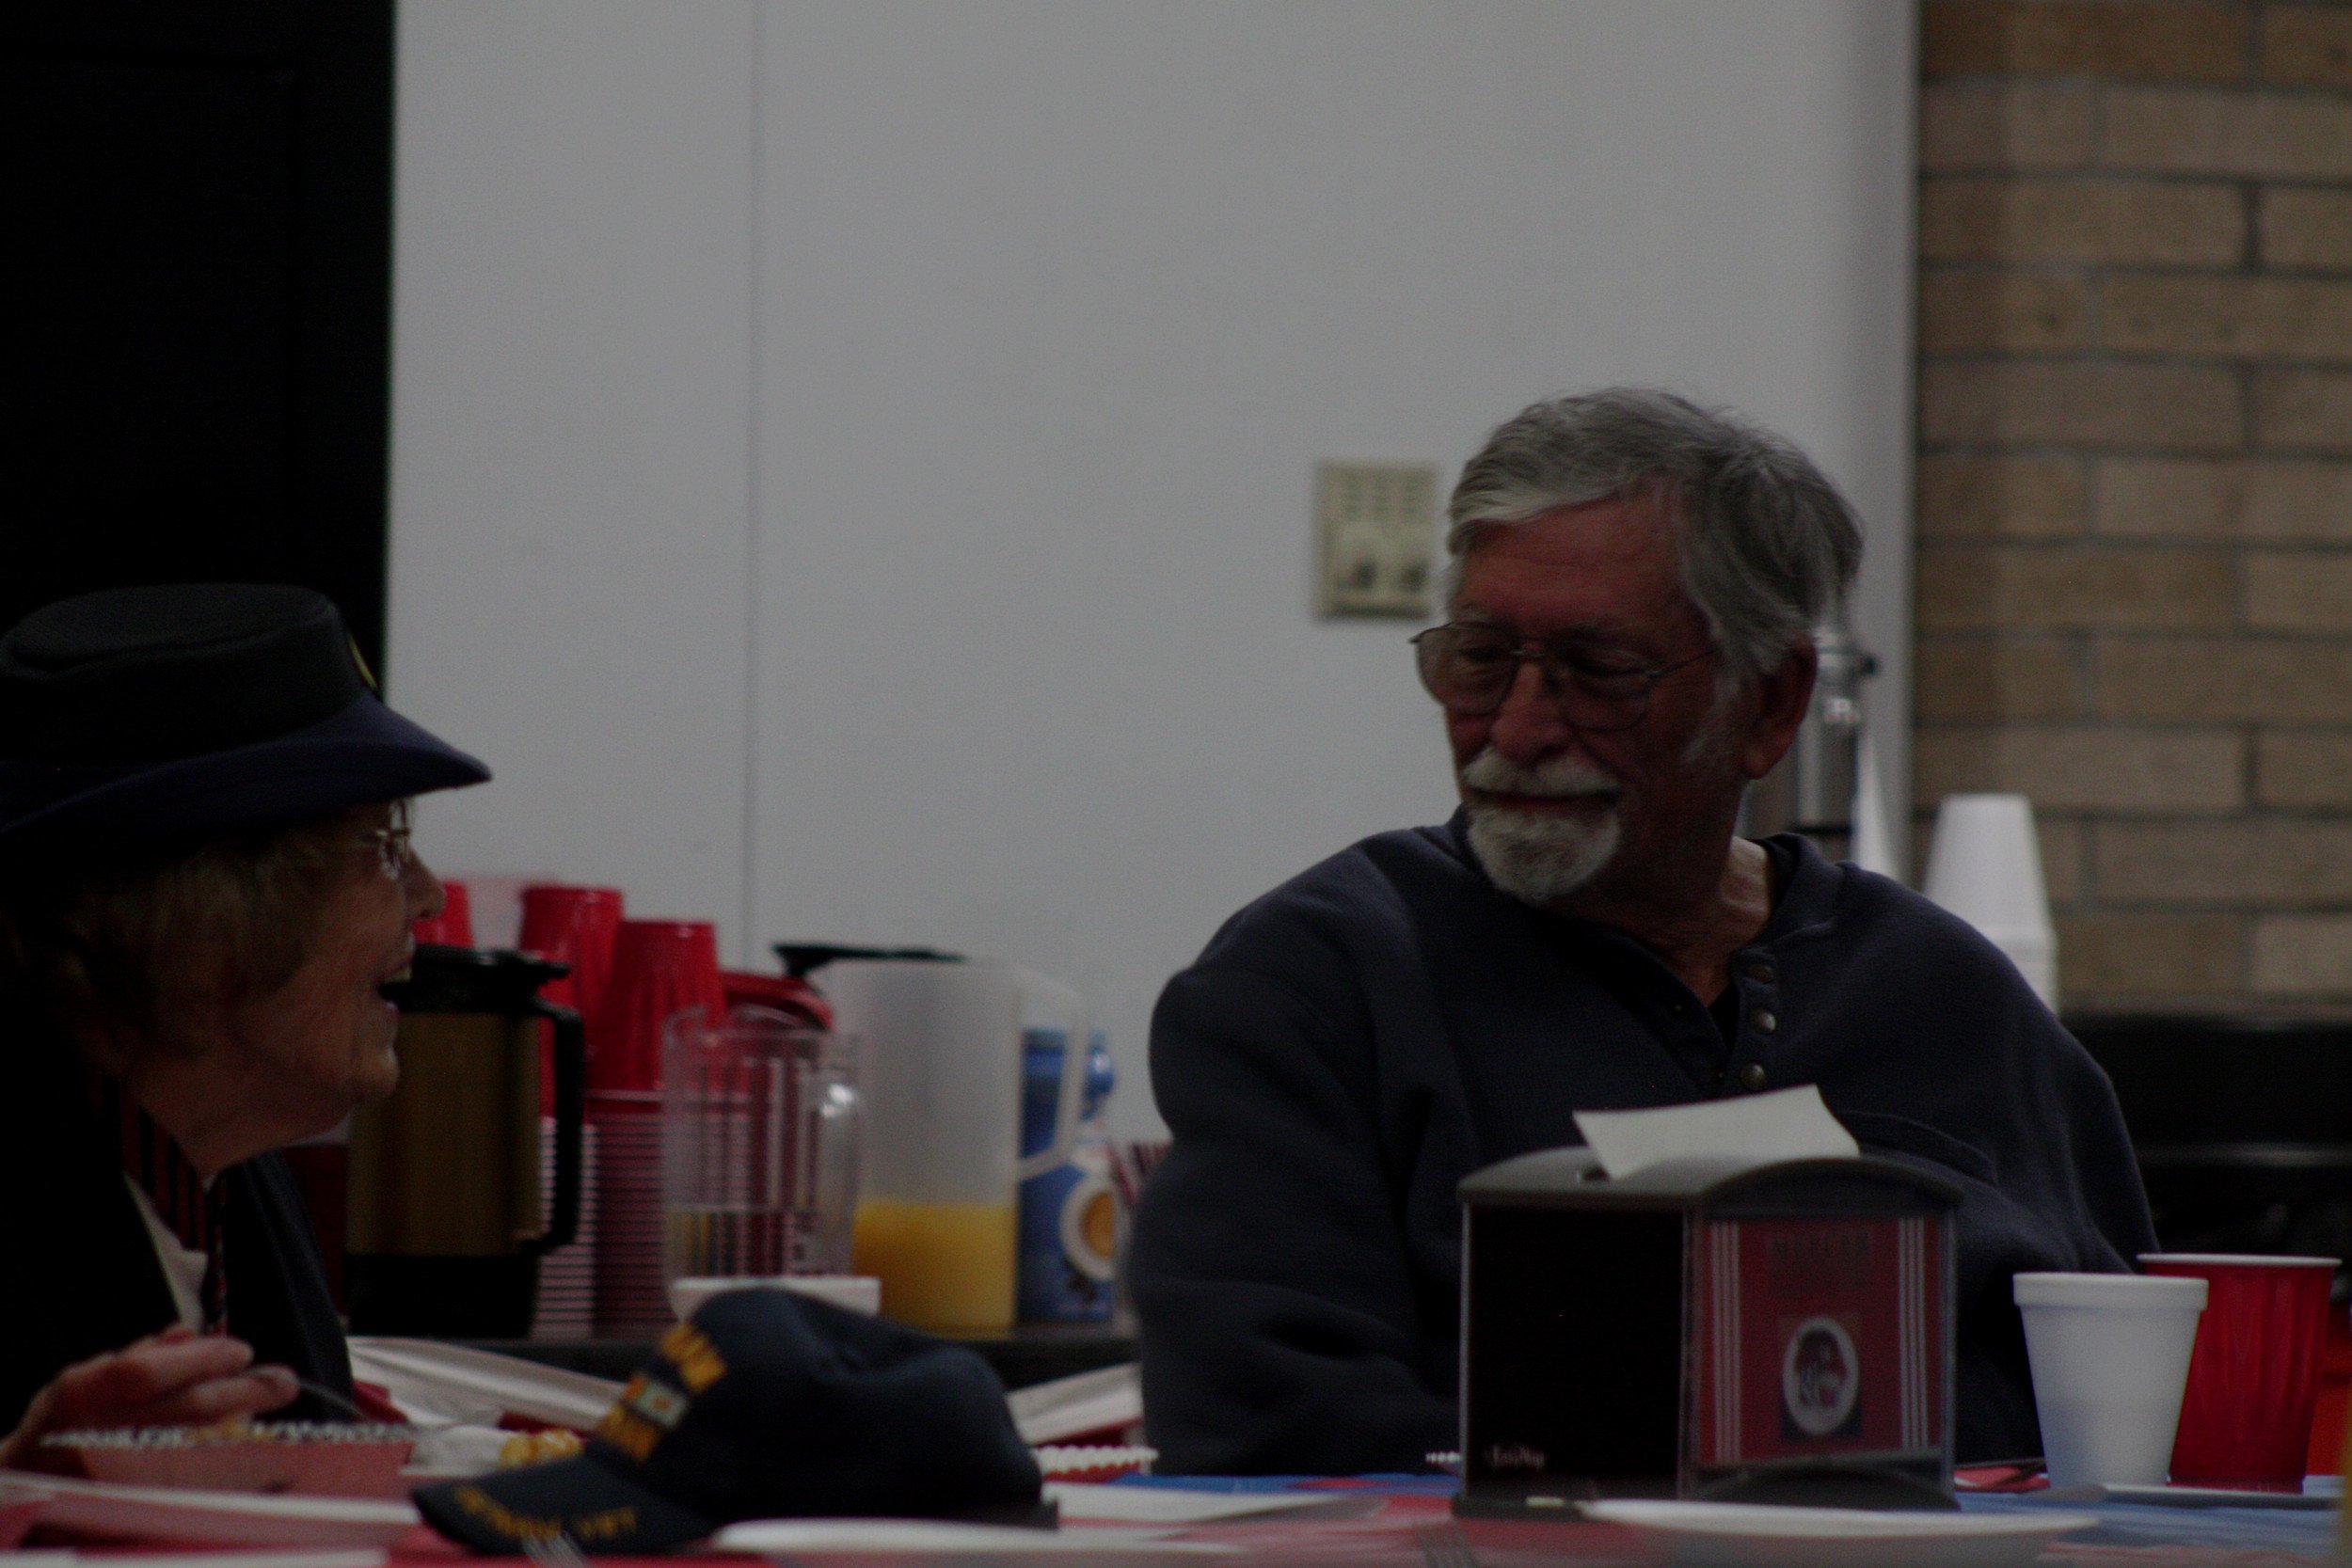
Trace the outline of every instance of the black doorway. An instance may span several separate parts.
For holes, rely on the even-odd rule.
[[[0,11],[0,133],[10,243],[4,247],[7,336],[0,356],[0,452],[8,496],[0,528],[0,627],[41,602],[87,588],[146,581],[246,578],[302,582],[336,599],[371,664],[382,669],[386,527],[393,20],[391,0],[20,0]]]

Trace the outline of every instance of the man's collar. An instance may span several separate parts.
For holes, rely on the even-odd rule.
[[[1765,946],[1829,925],[1834,919],[1847,867],[1826,860],[1812,841],[1795,832],[1773,835],[1767,843],[1787,846],[1795,855],[1787,885],[1775,901],[1772,911],[1756,943]]]
[[[1792,856],[1786,886],[1779,889],[1765,925],[1750,945],[1766,945],[1828,923],[1834,918],[1843,868],[1825,860],[1811,841],[1797,833],[1782,833],[1756,842],[1784,848]],[[1522,903],[1494,885],[1470,844],[1467,809],[1458,806],[1442,828],[1455,855],[1497,897],[1537,917],[1567,927],[1624,937],[1623,933],[1596,921],[1545,911]]]

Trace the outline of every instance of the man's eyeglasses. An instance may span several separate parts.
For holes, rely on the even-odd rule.
[[[1711,644],[1688,657],[1663,666],[1641,667],[1580,645],[1516,638],[1490,625],[1456,622],[1430,628],[1412,637],[1421,680],[1431,695],[1449,710],[1471,716],[1491,715],[1502,706],[1524,661],[1533,658],[1565,724],[1587,733],[1607,733],[1633,728],[1646,716],[1654,688],[1661,678],[1718,652]]]
[[[406,801],[392,803],[389,820],[386,826],[363,831],[358,837],[373,851],[378,868],[389,880],[399,881],[405,874],[414,857],[411,843],[412,831]]]

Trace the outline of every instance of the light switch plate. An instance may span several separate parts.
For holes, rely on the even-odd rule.
[[[1322,615],[1424,618],[1429,614],[1435,543],[1438,470],[1431,465],[1326,462],[1316,467],[1316,515],[1320,562],[1319,610]]]

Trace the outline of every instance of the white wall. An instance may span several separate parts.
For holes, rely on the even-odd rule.
[[[1901,800],[1907,726],[1911,14],[1882,0],[1631,0],[1436,6],[1414,0],[1290,0],[1280,7],[1020,0],[408,2],[402,13],[391,682],[395,703],[487,753],[501,779],[428,816],[428,845],[448,865],[536,866],[622,882],[638,907],[716,916],[739,958],[779,936],[928,942],[1020,958],[1087,990],[1112,1028],[1127,1126],[1147,1129],[1141,1057],[1151,999],[1235,906],[1364,832],[1442,817],[1451,796],[1437,718],[1413,683],[1401,625],[1314,620],[1308,512],[1313,462],[1334,456],[1460,462],[1492,424],[1542,392],[1629,378],[1739,404],[1814,451],[1875,525],[1862,632],[1891,667],[1872,693],[1892,798]]]
[[[420,839],[442,867],[546,870],[624,886],[645,914],[739,916],[744,891],[746,568],[750,556],[751,239],[747,196],[755,71],[745,52],[751,2],[461,4],[400,7],[396,132],[391,507],[388,693],[396,705],[491,763],[491,785],[424,803]]]

